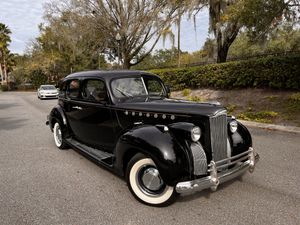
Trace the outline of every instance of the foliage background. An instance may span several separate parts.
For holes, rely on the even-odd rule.
[[[269,57],[258,59],[223,63],[186,68],[158,69],[154,70],[150,70],[150,72],[157,74],[163,79],[165,83],[170,84],[174,90],[181,90],[185,88],[194,88],[207,87],[224,89],[228,89],[250,87],[270,88],[281,89],[291,89],[300,90],[300,55],[295,56],[279,57]]]

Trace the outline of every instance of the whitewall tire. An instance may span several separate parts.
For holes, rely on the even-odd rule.
[[[176,196],[176,192],[174,187],[166,185],[160,176],[156,166],[152,159],[145,156],[141,154],[136,154],[130,161],[127,167],[126,176],[127,183],[130,190],[134,197],[140,201],[148,205],[155,206],[164,206],[168,205],[173,202]]]
[[[53,129],[53,133],[55,145],[60,149],[65,149],[67,146],[64,140],[64,136],[61,125],[57,122],[55,122]]]

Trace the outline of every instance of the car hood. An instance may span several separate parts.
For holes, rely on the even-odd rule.
[[[161,113],[187,114],[194,115],[213,116],[219,112],[225,110],[225,108],[216,103],[197,103],[190,101],[186,101],[182,100],[165,98],[161,99],[149,98],[133,98],[135,99],[130,99],[116,105],[116,107],[124,110],[145,111]]]
[[[59,91],[55,90],[40,90],[40,92],[54,93],[57,93]]]

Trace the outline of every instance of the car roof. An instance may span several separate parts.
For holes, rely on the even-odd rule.
[[[147,72],[134,70],[113,70],[109,71],[103,70],[96,70],[92,71],[87,71],[79,72],[68,75],[65,79],[79,78],[86,77],[94,77],[101,78],[109,80],[116,78],[126,77],[131,76],[135,76],[148,75],[157,76],[153,74]]]

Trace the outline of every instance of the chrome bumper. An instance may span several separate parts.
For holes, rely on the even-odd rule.
[[[177,193],[191,193],[202,190],[210,188],[214,191],[218,190],[217,189],[218,185],[241,175],[245,173],[248,169],[251,174],[254,170],[255,166],[259,159],[259,155],[252,149],[254,148],[249,148],[249,150],[245,152],[235,156],[217,162],[211,161],[209,165],[208,173],[211,175],[196,180],[181,182],[176,185],[176,189]],[[233,165],[235,166],[233,168],[221,171]]]

